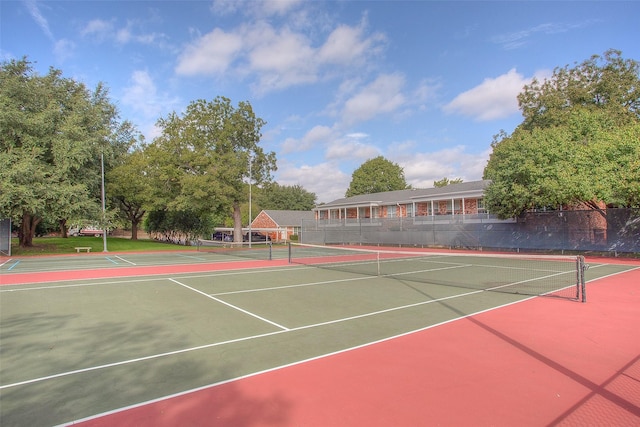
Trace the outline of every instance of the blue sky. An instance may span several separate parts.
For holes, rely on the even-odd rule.
[[[273,177],[282,185],[299,185],[316,194],[320,203],[343,197],[354,170],[367,160],[381,155],[403,167],[408,184],[420,188],[433,187],[433,181],[446,177],[469,181],[481,179],[493,136],[501,130],[511,132],[522,120],[515,97],[532,78],[549,76],[555,67],[571,65],[612,48],[621,50],[625,58],[640,60],[640,2],[586,1],[489,2],[477,1],[257,1],[227,0],[193,1],[32,1],[4,0],[0,2],[0,57],[4,60],[28,57],[42,74],[51,66],[93,88],[99,82],[105,83],[123,119],[131,120],[150,142],[157,133],[155,121],[173,111],[180,112],[193,100],[227,96],[235,106],[240,101],[250,101],[257,115],[267,122],[260,145],[276,154],[279,166]]]

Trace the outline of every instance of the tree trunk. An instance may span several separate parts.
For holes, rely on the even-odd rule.
[[[135,219],[133,220],[132,220],[131,239],[132,240],[137,240],[138,238],[138,225],[140,221],[139,219]]]
[[[61,237],[63,238],[67,238],[68,236],[68,229],[66,225],[66,219],[60,219],[59,222]]]
[[[41,219],[30,214],[31,213],[24,212],[22,218],[19,235],[19,243],[20,247],[33,247],[33,239],[37,225],[40,223]]]
[[[242,227],[242,221],[240,207],[240,202],[233,202],[233,210],[234,232],[234,242],[243,242]]]

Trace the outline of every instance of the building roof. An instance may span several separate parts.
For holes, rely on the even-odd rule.
[[[339,199],[316,207],[314,210],[321,210],[331,208],[386,205],[400,203],[408,203],[420,201],[439,200],[451,198],[458,198],[476,196],[482,196],[484,190],[490,182],[489,180],[481,180],[449,185],[442,187],[438,187],[426,189],[417,189],[399,190],[361,195]]]
[[[315,220],[314,212],[310,211],[284,210],[263,210],[263,212],[269,216],[278,226],[300,226],[303,220]]]

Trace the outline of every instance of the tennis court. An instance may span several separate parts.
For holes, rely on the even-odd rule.
[[[375,422],[344,411],[349,407],[362,409],[363,402],[373,402],[369,393],[386,385],[363,387],[377,376],[353,373],[380,358],[378,351],[394,352],[394,366],[382,365],[375,369],[391,392],[401,366],[415,370],[412,359],[426,360],[423,345],[429,346],[429,355],[446,355],[449,347],[479,340],[489,329],[494,340],[500,326],[482,327],[482,334],[456,331],[463,324],[477,327],[483,316],[498,316],[497,325],[521,325],[529,306],[544,313],[541,324],[565,311],[571,317],[603,306],[597,290],[604,282],[623,285],[628,293],[637,282],[639,263],[590,262],[584,273],[588,288],[596,288],[586,304],[580,302],[575,260],[525,257],[466,257],[450,254],[410,257],[396,250],[334,254],[315,247],[301,255],[287,247],[264,246],[255,251],[255,259],[247,260],[244,251],[179,252],[168,254],[104,254],[0,260],[0,344],[0,421],[3,426],[104,425],[386,425],[391,421],[380,415]],[[637,361],[631,374],[637,385],[618,398],[624,411],[621,420],[636,423],[640,418],[637,399],[640,365]],[[502,359],[509,373],[509,354],[524,343],[501,340],[502,353],[491,353],[492,359]],[[466,364],[457,366],[458,378],[477,369],[472,364],[488,355],[465,355]],[[400,426],[424,416],[424,406],[397,414]],[[627,342],[627,353],[640,352],[636,329],[634,337],[619,337]],[[396,400],[409,402],[418,395],[415,389],[404,389]],[[447,424],[461,415],[452,412],[449,419],[429,419],[420,425]],[[326,404],[330,396],[340,396],[341,403]],[[559,418],[571,406],[554,408]],[[530,423],[542,426],[551,414]],[[316,371],[342,372],[338,377]],[[441,359],[440,371],[451,368]],[[367,407],[371,413],[384,402]],[[451,378],[451,387],[459,387],[457,379]],[[357,358],[346,366],[343,358]],[[278,383],[278,392],[268,388]],[[425,338],[423,333],[442,336]],[[488,394],[495,394],[495,383]],[[532,299],[531,294],[546,296]]]

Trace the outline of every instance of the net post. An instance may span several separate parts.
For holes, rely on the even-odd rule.
[[[272,243],[270,242],[268,242],[268,260],[271,261],[272,259]]]
[[[576,300],[580,300],[581,287],[582,279],[580,256],[576,256]]]
[[[581,288],[581,293],[582,295],[581,302],[586,303],[586,289],[585,272],[589,267],[589,265],[585,263],[585,261],[584,256],[580,256],[580,262],[581,280],[580,284]]]
[[[377,276],[379,276],[381,275],[380,266],[380,252],[376,252],[377,266]]]
[[[290,240],[288,243],[287,241],[288,249],[288,263],[291,264],[292,262],[292,245]]]

